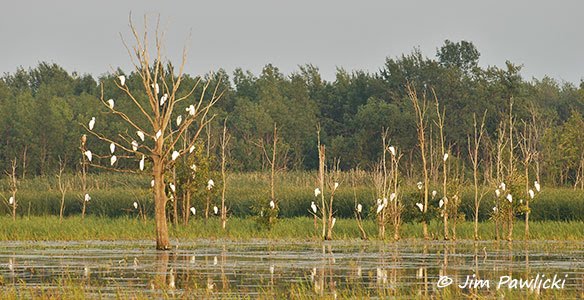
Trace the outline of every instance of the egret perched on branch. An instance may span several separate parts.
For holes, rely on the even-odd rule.
[[[385,206],[382,201],[381,199],[377,199],[377,203],[378,205],[376,213],[378,214],[382,211]]]
[[[108,103],[108,107],[113,110],[114,106],[114,100],[112,99],[110,99],[106,102]]]
[[[513,200],[513,198],[511,194],[507,194],[506,199],[511,203]]]
[[[319,188],[315,188],[314,193],[315,197],[318,197],[321,193],[320,189]]]
[[[439,208],[442,208],[444,204],[444,200],[442,199],[440,199],[439,204]]]
[[[506,190],[506,184],[503,182],[501,182],[500,186],[499,186],[503,192],[504,191]]]
[[[498,211],[498,209],[495,205],[492,209],[494,213],[497,213]]]
[[[207,185],[207,189],[210,190],[214,187],[215,184],[213,180],[211,179],[210,178]]]
[[[133,151],[137,151],[139,145],[137,141],[133,140],[131,143],[132,149]]]
[[[359,203],[357,206],[357,212],[360,213],[362,212],[362,205]]]
[[[397,155],[396,154],[396,151],[394,146],[389,146],[389,148],[388,148],[390,152],[392,155],[393,156]]]
[[[446,162],[449,156],[449,154],[447,153],[445,153],[443,159],[444,162]]]
[[[420,191],[422,189],[423,185],[423,183],[422,182],[418,182],[417,185],[417,187]]]
[[[14,203],[14,198],[12,195],[9,199],[9,205],[13,205]]]
[[[189,149],[189,153],[191,153],[195,150],[195,146],[191,146]]]
[[[165,93],[160,99],[160,106],[163,106],[166,101],[168,98],[168,94]]]
[[[118,75],[119,82],[120,80],[120,85],[122,86],[126,85],[125,84],[126,79],[124,75],[120,75],[119,77]]]
[[[501,194],[499,189],[496,189],[495,192],[497,198],[498,198],[500,197],[500,193]]]
[[[195,207],[191,207],[190,210],[190,211],[194,217],[196,214],[196,208]]]
[[[143,132],[141,131],[137,131],[136,133],[143,142],[145,140],[145,136]]]
[[[177,159],[178,158],[180,154],[179,152],[175,150],[175,152],[174,150],[171,157],[173,161]]]
[[[218,207],[215,205],[213,209],[214,213],[214,214],[218,214]]]
[[[110,152],[113,154],[115,152],[115,148],[116,148],[115,144],[113,143],[114,142],[110,143]]]
[[[435,198],[437,194],[437,191],[435,190],[433,190],[431,196],[432,194],[432,198]]]
[[[528,192],[531,199],[533,199],[535,195],[533,190],[531,188]]]
[[[534,185],[537,192],[540,192],[541,187],[538,181],[534,181]]]
[[[272,199],[269,204],[270,208],[273,209],[275,208],[275,203]]]
[[[137,202],[133,202],[133,205],[134,209],[138,209],[138,203]]]
[[[176,187],[173,183],[169,183],[169,186],[173,193],[176,191]]]
[[[416,203],[417,208],[418,207],[421,212],[423,212],[424,206],[422,203]]]
[[[88,150],[84,152],[85,155],[91,163],[92,160],[92,152],[89,150]]]
[[[155,183],[155,181],[153,178],[151,181],[151,187],[154,187]]]
[[[160,130],[158,130],[155,136],[155,140],[157,140],[161,137],[162,133],[162,131]]]
[[[317,212],[317,206],[316,206],[314,201],[312,201],[311,204],[311,208],[314,214],[315,213]]]
[[[143,154],[142,157],[139,163],[139,167],[140,171],[143,171],[144,169],[145,160],[145,156]]]
[[[195,109],[194,105],[191,105],[184,110],[186,111],[190,114],[188,115],[194,116],[195,114]]]
[[[336,222],[336,218],[334,216],[332,219],[331,226],[331,230],[333,228]]]
[[[113,166],[117,160],[117,159],[116,155],[112,155],[112,157],[110,159],[110,165]]]
[[[159,93],[159,84],[157,83],[153,83],[155,84],[151,84],[151,86],[154,90],[154,93],[157,94]]]
[[[194,164],[193,163],[190,167],[190,169],[194,172],[198,171],[197,170],[197,166]]]
[[[89,130],[92,130],[94,128],[95,122],[96,122],[95,117],[92,117],[88,124]]]
[[[86,193],[84,196],[84,200],[85,202],[89,202],[91,199],[90,195]]]
[[[333,190],[336,190],[338,188],[339,184],[340,183],[336,182],[335,181]]]
[[[176,122],[177,126],[181,126],[180,125],[182,122],[182,115],[178,115],[180,116],[177,116]]]

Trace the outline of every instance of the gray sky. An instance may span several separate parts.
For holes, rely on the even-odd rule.
[[[142,24],[144,13],[154,18],[160,13],[163,27],[166,31],[167,57],[175,61],[185,44],[190,30],[188,73],[200,74],[222,67],[231,73],[237,66],[257,74],[265,64],[272,63],[286,74],[297,69],[298,65],[311,63],[319,67],[325,79],[333,80],[336,67],[343,67],[348,70],[360,69],[375,72],[383,65],[386,57],[395,57],[419,47],[425,55],[432,57],[445,39],[473,41],[481,53],[480,65],[503,65],[506,59],[525,66],[522,73],[526,79],[548,75],[556,79],[578,83],[584,76],[584,19],[581,15],[584,10],[584,1],[482,1],[460,0],[434,1],[323,1],[310,0],[282,1],[157,1],[145,0],[115,1],[111,0],[93,1],[68,0],[40,1],[21,0],[3,4],[0,10],[0,72],[14,72],[18,66],[28,67],[37,65],[41,61],[55,62],[71,72],[88,73],[97,76],[119,66],[125,70],[130,70],[129,58],[120,38],[120,33],[129,39],[128,15],[131,10],[136,24]]]

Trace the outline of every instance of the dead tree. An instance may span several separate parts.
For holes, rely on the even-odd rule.
[[[423,182],[423,198],[424,202],[422,212],[426,216],[428,208],[428,200],[429,180],[427,156],[427,138],[426,134],[427,122],[426,118],[427,106],[427,102],[424,94],[422,101],[419,100],[415,89],[411,84],[407,84],[407,89],[408,95],[413,105],[415,112],[417,124],[417,135],[421,158],[422,160]],[[429,239],[428,228],[426,217],[424,217],[423,220],[423,234],[425,239]]]
[[[482,196],[483,195],[479,196],[479,191],[478,172],[480,162],[479,155],[480,145],[484,132],[484,128],[486,115],[486,111],[484,112],[480,127],[477,123],[476,114],[473,114],[473,126],[474,130],[472,140],[470,134],[468,137],[468,147],[469,155],[473,168],[474,197],[474,236],[475,240],[479,240],[478,231],[478,225],[479,209]]]
[[[6,171],[7,176],[8,174],[9,181],[9,185],[10,195],[11,195],[8,201],[8,205],[11,206],[11,210],[12,210],[11,214],[14,221],[16,220],[16,213],[18,205],[18,200],[16,196],[18,189],[18,182],[16,170],[17,170],[17,161],[15,157],[11,162],[11,171]]]
[[[447,181],[448,177],[447,170],[448,153],[445,145],[444,126],[445,112],[444,108],[441,112],[439,105],[438,99],[433,89],[432,90],[436,104],[437,120],[435,123],[439,130],[440,145],[442,160],[442,198],[439,207],[442,211],[443,222],[444,228],[444,239],[449,240],[448,217],[448,204],[449,200],[447,190]]]
[[[62,222],[64,213],[65,203],[65,198],[68,188],[69,188],[67,182],[64,181],[63,176],[64,171],[65,167],[65,164],[60,158],[59,163],[59,167],[57,176],[58,182],[58,188],[61,195],[60,209],[59,218],[60,222]]]
[[[98,164],[91,164],[97,167],[115,171],[140,172],[116,167],[119,158],[140,160],[140,170],[142,172],[145,158],[152,164],[152,169],[156,232],[156,248],[160,250],[169,250],[170,246],[166,216],[166,207],[168,199],[165,190],[166,185],[164,175],[174,164],[177,158],[193,150],[195,144],[201,133],[213,118],[210,114],[210,110],[220,97],[217,85],[211,93],[207,93],[211,80],[203,84],[200,96],[194,97],[195,91],[201,82],[201,78],[191,86],[185,89],[181,88],[187,55],[186,47],[182,53],[182,60],[177,71],[171,63],[163,64],[163,34],[159,31],[159,19],[154,34],[154,46],[150,45],[151,34],[145,17],[144,33],[139,33],[134,25],[130,16],[130,26],[135,44],[132,48],[124,43],[135,69],[134,76],[139,79],[137,83],[126,83],[126,75],[120,74],[115,82],[116,86],[124,93],[125,97],[122,101],[129,101],[139,110],[139,116],[131,117],[125,112],[118,110],[114,105],[114,99],[106,100],[103,94],[103,82],[102,84],[101,101],[110,113],[124,121],[139,138],[127,132],[121,132],[114,136],[106,136],[93,130],[94,125],[98,131],[100,126],[95,124],[96,120],[92,119],[90,126],[83,124],[87,131],[100,140],[110,143],[113,149],[117,148],[125,153],[119,157],[111,153],[109,167]],[[187,136],[188,131],[190,140],[185,148],[177,144],[180,139]],[[180,117],[181,121],[177,126],[172,126],[172,120]],[[141,92],[144,96],[138,97]]]
[[[224,229],[226,228],[227,216],[228,209],[225,203],[225,196],[227,183],[226,168],[226,160],[227,156],[226,152],[228,144],[229,144],[230,136],[227,132],[227,128],[226,123],[227,119],[225,119],[223,129],[223,133],[220,145],[221,147],[221,173],[223,185],[222,184],[221,199],[221,216],[222,228]]]

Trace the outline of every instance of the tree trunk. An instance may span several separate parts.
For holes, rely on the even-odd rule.
[[[170,250],[170,245],[168,233],[168,228],[166,218],[166,203],[167,199],[164,190],[164,178],[163,180],[164,168],[161,158],[155,156],[153,159],[153,174],[155,182],[154,189],[155,214],[156,232],[156,250]]]

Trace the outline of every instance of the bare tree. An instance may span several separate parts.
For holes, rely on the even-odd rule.
[[[86,147],[87,137],[84,133],[81,138],[80,142],[81,160],[80,165],[81,169],[80,170],[79,175],[81,186],[81,195],[80,199],[82,206],[82,219],[84,219],[86,212],[87,206],[91,198],[88,192],[87,179],[88,166],[88,162],[86,154],[87,149]]]
[[[102,85],[101,101],[109,109],[110,113],[124,121],[142,140],[141,145],[126,132],[120,132],[116,136],[108,137],[95,131],[83,124],[87,131],[102,141],[108,142],[127,154],[121,158],[141,159],[140,169],[142,169],[144,158],[152,162],[152,168],[156,231],[156,248],[160,250],[169,250],[170,246],[166,216],[166,205],[168,200],[165,190],[165,171],[170,169],[178,157],[194,149],[194,145],[203,130],[213,118],[209,111],[222,95],[217,92],[218,85],[214,88],[210,100],[206,97],[210,81],[204,83],[199,97],[192,97],[202,78],[185,90],[180,88],[184,78],[184,68],[187,56],[186,47],[182,53],[182,60],[177,72],[171,63],[163,64],[163,34],[159,31],[159,19],[154,34],[155,43],[152,50],[149,43],[151,36],[145,17],[144,33],[139,34],[130,17],[129,21],[135,44],[131,49],[124,41],[135,70],[135,74],[140,80],[140,84],[133,86],[126,84],[124,75],[120,74],[115,84],[135,106],[140,112],[139,116],[132,117],[114,107],[113,99],[105,101]],[[131,170],[118,168],[117,157],[112,153],[110,160],[111,167],[105,167],[95,163],[95,166],[116,171],[137,172]],[[178,126],[172,127],[172,120],[182,116],[179,107],[186,107],[186,114]],[[177,144],[182,137],[186,137],[188,132],[190,140],[186,147]],[[138,90],[144,93],[146,97],[138,97]]]
[[[226,229],[227,215],[228,210],[225,203],[225,195],[227,183],[226,168],[226,160],[227,156],[226,152],[228,144],[229,144],[230,136],[227,132],[227,128],[226,123],[227,119],[225,119],[223,127],[223,133],[220,144],[221,148],[221,173],[223,185],[222,184],[221,199],[221,213],[222,229]]]
[[[479,240],[478,231],[478,220],[480,203],[483,196],[479,196],[479,188],[478,175],[480,160],[479,155],[480,145],[484,132],[484,128],[486,115],[486,111],[484,112],[480,127],[477,123],[476,114],[473,114],[473,125],[474,131],[472,141],[470,136],[468,136],[468,148],[469,154],[473,168],[474,197],[474,236],[475,240]]]
[[[63,174],[65,169],[65,163],[60,158],[59,163],[59,167],[57,176],[58,182],[58,188],[61,195],[60,210],[59,219],[61,223],[63,219],[63,218],[65,203],[65,198],[67,191],[69,187],[67,183],[63,178]]]
[[[443,222],[444,228],[444,239],[447,240],[449,239],[448,221],[448,203],[447,182],[448,176],[447,171],[448,153],[445,145],[444,126],[445,112],[444,108],[441,112],[439,105],[438,99],[433,88],[432,90],[435,100],[437,116],[437,121],[435,121],[435,125],[438,127],[439,131],[440,146],[442,159],[442,198],[440,208],[442,211]]]
[[[11,171],[6,171],[7,176],[8,174],[9,179],[9,183],[10,195],[11,195],[8,201],[8,205],[11,206],[12,212],[12,216],[13,220],[16,220],[16,212],[18,205],[18,201],[16,196],[18,189],[18,182],[16,170],[17,170],[17,161],[15,157],[11,162]]]
[[[426,215],[428,208],[428,198],[429,180],[427,156],[426,130],[427,126],[426,114],[427,110],[427,102],[424,94],[422,101],[419,100],[415,89],[412,84],[407,84],[407,89],[408,95],[413,105],[415,112],[417,123],[417,135],[422,162],[423,176],[423,190],[422,192],[424,204],[423,203],[422,213]],[[428,231],[428,226],[425,216],[423,219],[423,232],[425,240],[429,238]]]

